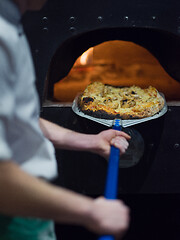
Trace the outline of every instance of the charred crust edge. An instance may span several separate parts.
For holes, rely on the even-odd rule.
[[[138,115],[129,114],[110,114],[103,110],[101,110],[93,111],[88,109],[88,110],[83,109],[83,103],[82,98],[83,94],[82,94],[80,95],[79,96],[77,102],[78,109],[85,114],[86,114],[93,117],[98,118],[110,120],[112,120],[116,118],[120,118],[124,120],[137,119],[141,119],[146,117],[150,117],[160,112],[164,106],[165,102],[164,98],[161,95],[162,99],[162,102],[161,102],[158,110],[160,111],[155,111],[154,114],[147,114],[148,111],[149,113],[149,109],[142,112]],[[90,104],[90,101],[89,102]]]

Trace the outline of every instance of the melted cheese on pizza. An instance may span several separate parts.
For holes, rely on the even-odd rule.
[[[81,110],[87,113],[91,113],[100,111],[113,116],[119,116],[125,119],[134,118],[139,118],[151,116],[155,114],[161,110],[164,105],[164,100],[163,98],[154,87],[151,86],[145,89],[143,89],[137,86],[125,87],[120,88],[102,84],[101,82],[95,82],[87,86],[83,93],[80,97],[79,102],[79,106]]]

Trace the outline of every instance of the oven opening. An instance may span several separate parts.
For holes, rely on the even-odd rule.
[[[180,83],[172,78],[164,69],[157,60],[148,50],[141,46],[132,42],[116,40],[111,41],[107,41],[93,47],[91,47],[78,57],[73,66],[67,75],[54,84],[53,91],[53,101],[63,103],[72,102],[78,93],[82,92],[86,87],[89,84],[95,81],[99,81],[108,84],[116,86],[127,86],[136,85],[145,88],[151,85],[156,88],[165,95],[167,101],[176,101],[180,100]]]

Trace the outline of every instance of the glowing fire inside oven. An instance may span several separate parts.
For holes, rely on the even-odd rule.
[[[131,42],[117,41],[108,41],[89,49],[85,52],[77,59],[68,75],[63,79],[54,85],[54,97],[57,101],[66,102],[72,102],[77,94],[83,91],[88,84],[95,81],[100,81],[106,84],[109,84],[117,86],[126,86],[137,85],[141,87],[147,87],[150,85],[156,87],[161,92],[165,94],[166,99],[171,100],[180,100],[180,83],[176,81],[168,75],[155,57],[146,49]]]

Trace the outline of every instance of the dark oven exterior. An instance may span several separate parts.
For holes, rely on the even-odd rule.
[[[25,16],[23,20],[25,28],[31,47],[37,75],[37,86],[42,106],[46,99],[52,99],[53,84],[60,79],[67,75],[77,57],[90,47],[102,42],[116,39],[134,42],[146,48],[156,57],[163,67],[175,80],[180,81],[180,18],[179,13],[180,5],[180,1],[157,1],[153,0],[139,1],[85,1],[81,0],[75,1],[70,0],[66,1],[50,0],[41,12],[30,13]],[[180,144],[179,138],[180,134],[179,122],[180,118],[180,108],[177,104],[168,107],[168,113],[163,117],[148,123],[141,124],[134,127],[141,133],[145,141],[145,150],[144,157],[137,166],[127,169],[122,169],[120,174],[119,191],[125,193],[136,193],[138,192],[159,193],[179,192],[180,186]],[[107,163],[104,160],[96,161],[97,156],[93,156],[87,153],[75,153],[63,151],[57,152],[58,159],[68,159],[66,162],[60,160],[60,182],[66,186],[75,190],[89,194],[101,194],[103,191],[104,181]],[[60,105],[53,107],[42,107],[42,116],[59,124],[72,129],[82,132],[95,133],[104,127],[81,118],[74,115],[70,106]],[[78,164],[74,159],[79,158]],[[83,160],[85,155],[88,160]]]

